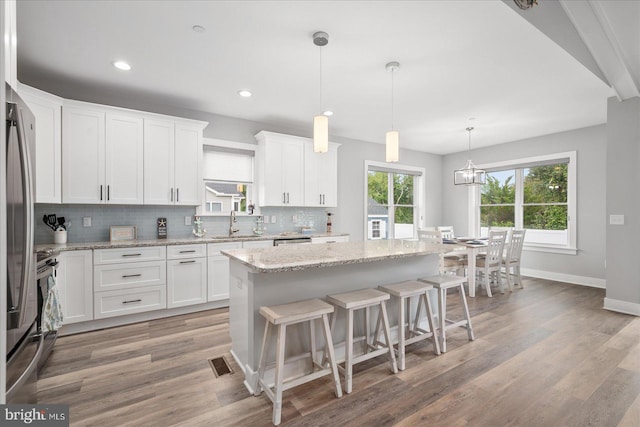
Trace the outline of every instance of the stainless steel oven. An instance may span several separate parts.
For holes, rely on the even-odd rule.
[[[309,237],[301,237],[295,236],[297,237],[290,237],[280,238],[274,239],[274,246],[293,244],[310,244],[311,242],[311,238]]]
[[[52,350],[58,334],[58,325],[56,319],[52,319],[53,313],[62,311],[57,299],[56,278],[56,269],[58,265],[57,257],[59,252],[51,251],[37,252],[37,273],[38,295],[38,313],[37,322],[39,335],[42,337],[42,346],[41,353],[37,368],[38,372],[40,371],[46,362]]]

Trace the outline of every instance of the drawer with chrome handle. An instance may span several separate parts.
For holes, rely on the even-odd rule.
[[[167,247],[167,259],[195,258],[203,257],[207,257],[206,244],[193,244],[189,245],[173,245]]]
[[[131,289],[133,290],[121,290],[98,292],[94,294],[94,314],[95,319],[99,319],[162,309],[166,309],[166,285],[157,285]]]
[[[143,261],[164,261],[166,258],[166,246],[152,246],[148,247],[135,247],[125,248],[103,249],[94,249],[94,265],[98,265],[122,263],[133,263]]]
[[[94,291],[99,292],[117,289],[127,289],[155,285],[162,285],[166,284],[166,261],[150,261],[146,262],[142,262],[118,264],[94,265]]]

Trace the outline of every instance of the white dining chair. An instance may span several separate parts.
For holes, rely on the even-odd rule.
[[[488,297],[492,297],[491,287],[492,277],[495,277],[500,289],[500,293],[504,293],[504,289],[501,277],[501,272],[504,246],[507,233],[506,231],[490,231],[485,255],[476,257],[476,270],[480,277],[481,282],[484,284]]]
[[[523,286],[520,271],[520,264],[522,251],[526,230],[511,230],[508,246],[506,250],[506,255],[503,259],[503,263],[502,267],[504,270],[508,287],[511,292],[513,289],[513,277],[515,277],[518,285],[522,290]]]
[[[465,266],[464,262],[454,255],[454,257],[448,257],[443,254],[440,254],[439,266],[440,274],[451,272],[464,276],[464,272]],[[418,235],[419,239],[429,243],[440,244],[443,242],[442,231],[419,230]]]

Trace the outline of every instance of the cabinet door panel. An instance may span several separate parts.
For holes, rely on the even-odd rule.
[[[63,312],[63,324],[69,324],[86,321],[93,320],[93,286],[92,263],[92,250],[83,250],[81,251],[70,251],[61,253],[58,259],[59,263],[56,280],[60,296],[60,302]]]
[[[262,170],[260,174],[264,182],[260,182],[262,199],[261,206],[284,206],[286,201],[285,190],[283,186],[282,171],[284,166],[282,157],[283,147],[280,143],[268,141],[264,145],[260,162],[260,166]]]
[[[167,261],[167,307],[170,308],[203,303],[207,301],[207,267],[206,258],[198,258],[189,260],[173,260]]]
[[[286,193],[286,206],[304,206],[304,144],[297,142],[287,143],[283,146],[283,162],[282,173],[283,185]]]
[[[144,200],[143,195],[143,118],[107,113],[106,118],[106,169],[107,203],[120,204],[142,204]]]
[[[157,205],[167,205],[173,203],[171,196],[174,183],[174,163],[175,127],[173,122],[150,120],[144,119],[144,204]]]
[[[200,184],[201,180],[200,165],[200,160],[202,157],[202,144],[201,131],[197,128],[176,124],[174,157],[175,161],[175,180],[176,196],[175,203],[179,205],[187,205],[191,206],[200,205]]]
[[[330,147],[329,151],[321,158],[320,172],[317,176],[319,181],[319,189],[322,196],[323,207],[337,207],[338,203],[337,193],[338,179],[338,153],[337,148]]]
[[[61,101],[50,100],[31,93],[29,89],[23,89],[19,92],[35,116],[36,155],[36,203],[61,203],[62,199],[61,190]]]
[[[208,301],[214,301],[229,298],[229,259],[225,255],[208,257]]]
[[[104,185],[105,166],[104,161],[105,139],[105,113],[100,111],[70,107],[63,107],[62,165],[63,175],[63,203],[105,203],[106,197]]]

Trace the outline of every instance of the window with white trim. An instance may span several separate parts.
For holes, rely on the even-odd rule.
[[[491,227],[513,227],[517,229],[526,229],[525,247],[530,250],[541,250],[576,254],[576,152],[569,152],[553,155],[522,159],[490,165],[482,165],[487,171],[487,183],[470,191],[474,203],[469,203],[473,210],[471,217],[473,225],[470,229],[483,236],[487,236]]]
[[[365,232],[368,239],[414,238],[417,234],[418,225],[421,221],[424,204],[423,190],[424,168],[398,165],[390,165],[386,163],[371,162],[367,161],[365,165],[365,221],[366,227]]]

